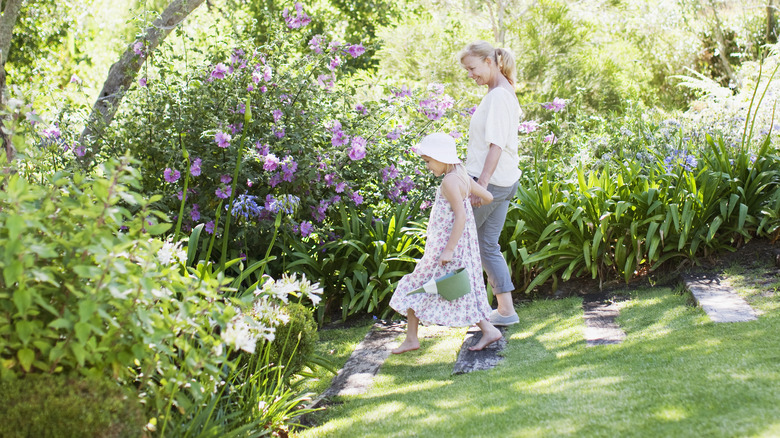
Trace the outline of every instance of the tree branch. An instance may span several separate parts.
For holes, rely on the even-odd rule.
[[[5,94],[6,82],[6,75],[5,66],[10,49],[14,27],[20,12],[23,0],[6,0],[2,16],[0,16],[0,108],[5,108],[6,100]],[[16,152],[11,141],[10,135],[3,129],[0,122],[0,135],[8,164],[14,159]]]
[[[118,61],[111,66],[105,83],[94,105],[90,116],[80,137],[80,145],[88,146],[85,160],[99,152],[99,142],[94,140],[100,137],[105,129],[111,122],[124,95],[130,87],[145,61],[147,56],[156,49],[175,27],[206,0],[173,0],[155,21],[147,28],[142,36],[129,45]],[[137,55],[134,50],[134,46],[138,41],[143,43],[143,54]]]

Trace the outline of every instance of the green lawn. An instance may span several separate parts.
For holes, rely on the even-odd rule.
[[[533,437],[579,436],[594,437],[689,437],[780,436],[780,318],[778,312],[780,297],[776,285],[763,284],[761,290],[746,288],[742,272],[727,272],[743,294],[760,314],[757,322],[713,324],[701,309],[689,306],[690,296],[668,288],[633,290],[629,299],[620,303],[621,315],[618,322],[628,335],[621,345],[586,347],[583,337],[583,319],[580,299],[538,301],[518,309],[521,323],[510,328],[504,361],[493,370],[455,376],[450,373],[466,329],[423,327],[421,350],[388,358],[369,393],[344,398],[313,417],[319,426],[298,432],[299,437]]]

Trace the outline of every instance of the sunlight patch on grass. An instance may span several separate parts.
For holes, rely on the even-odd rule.
[[[653,413],[653,417],[665,421],[679,421],[684,419],[688,417],[688,411],[682,407],[678,406],[673,407],[667,406],[661,408]]]

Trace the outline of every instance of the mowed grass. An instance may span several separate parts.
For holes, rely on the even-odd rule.
[[[777,285],[763,285],[760,292],[742,287],[740,291],[761,315],[755,322],[713,324],[700,308],[691,306],[691,295],[665,287],[632,291],[628,300],[620,302],[621,313],[618,322],[628,335],[623,344],[587,347],[583,338],[584,323],[580,298],[540,301],[518,308],[521,323],[509,328],[505,359],[495,369],[462,375],[450,374],[466,330],[424,326],[421,350],[387,359],[368,394],[341,398],[313,417],[318,426],[295,433],[300,437],[733,437],[780,437],[780,296]]]

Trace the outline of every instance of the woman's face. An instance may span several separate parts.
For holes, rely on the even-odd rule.
[[[445,173],[447,169],[447,164],[438,161],[428,156],[424,155],[423,154],[422,158],[425,163],[427,168],[437,177]]]
[[[493,75],[492,63],[490,59],[488,58],[483,59],[477,56],[468,55],[462,59],[462,65],[467,72],[469,78],[474,80],[479,85],[488,85],[490,80]]]

